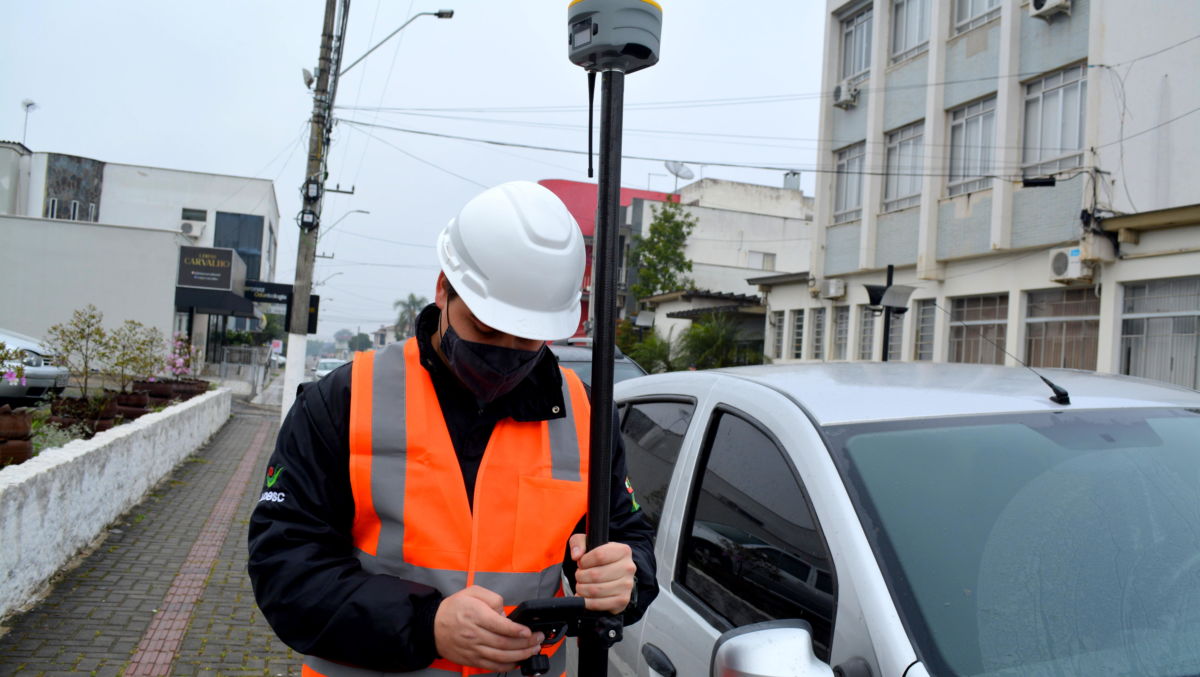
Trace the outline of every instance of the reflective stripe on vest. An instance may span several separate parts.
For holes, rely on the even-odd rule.
[[[422,366],[415,338],[377,351],[356,353],[352,369],[350,428],[350,480],[355,507],[352,535],[362,567],[370,573],[392,575],[437,588],[445,597],[473,584],[501,594],[507,612],[524,600],[561,594],[561,564],[570,533],[585,513],[590,407],[584,387],[575,372],[563,369],[564,418],[526,423],[505,419],[495,425],[478,470],[472,512],[461,470],[429,373]],[[305,673],[325,677],[359,677],[383,674],[309,657]],[[432,677],[488,673],[439,659],[427,670],[402,674]],[[542,651],[551,656],[551,674],[562,674],[566,669],[563,642]]]

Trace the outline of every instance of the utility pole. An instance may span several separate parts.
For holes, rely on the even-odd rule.
[[[286,416],[294,400],[297,387],[302,382],[306,364],[308,318],[325,177],[325,166],[332,123],[332,109],[337,87],[337,78],[350,0],[340,0],[342,4],[341,21],[337,22],[339,0],[327,0],[325,11],[311,121],[309,150],[304,183],[302,187],[304,207],[299,217],[300,233],[291,311],[281,417]]]

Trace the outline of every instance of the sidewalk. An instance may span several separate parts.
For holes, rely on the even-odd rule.
[[[27,612],[9,618],[0,631],[0,675],[38,676],[93,675],[103,677],[154,675],[238,676],[251,675],[299,675],[300,657],[274,637],[255,605],[245,569],[247,518],[261,491],[262,473],[273,445],[279,419],[278,409],[235,404],[232,418],[211,441],[183,463],[141,503],[110,527],[107,537],[77,567],[59,576],[47,597]]]

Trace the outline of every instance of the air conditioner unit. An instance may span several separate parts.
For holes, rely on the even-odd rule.
[[[824,299],[835,299],[843,297],[846,292],[846,284],[844,280],[840,279],[826,279],[821,282],[819,296]]]
[[[1050,270],[1050,279],[1055,282],[1066,284],[1091,281],[1093,276],[1093,265],[1083,259],[1081,246],[1072,246],[1051,250],[1049,258]]]
[[[202,236],[206,224],[203,222],[190,222],[186,221],[181,223],[180,232],[184,235],[194,240],[198,240]]]
[[[1070,0],[1030,0],[1030,4],[1029,8],[1030,16],[1048,21],[1053,16],[1060,13],[1064,13],[1070,16]]]
[[[848,81],[843,81],[835,87],[833,94],[833,106],[845,109],[853,108],[857,103],[857,98],[860,90],[855,86],[851,85]]]

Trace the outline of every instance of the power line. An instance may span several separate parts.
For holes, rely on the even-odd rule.
[[[365,239],[398,245],[425,248],[434,249],[435,245],[400,241],[366,235],[343,229],[342,233],[348,235]]]
[[[415,160],[454,177],[482,188],[489,188],[486,185],[456,173],[437,164],[420,157],[385,140],[367,131],[359,129],[352,125],[352,129],[386,145]],[[365,123],[355,123],[362,126],[387,128],[385,126]],[[339,121],[350,122],[347,120],[341,120]]]

